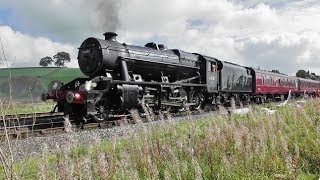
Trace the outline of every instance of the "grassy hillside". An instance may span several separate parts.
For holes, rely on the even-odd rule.
[[[20,81],[16,83],[20,85],[18,90],[24,89],[28,89],[28,87],[23,88],[25,87],[23,86],[28,86],[20,82],[24,80],[28,82],[24,83],[26,84],[33,84],[33,82],[37,82],[37,86],[32,87],[33,89],[37,88],[43,90],[47,88],[49,83],[53,80],[60,80],[64,82],[67,82],[77,77],[85,77],[82,73],[79,68],[67,68],[45,67],[47,68],[41,67],[27,67],[25,68],[18,68],[4,69],[0,69],[0,86],[4,87],[8,85],[9,70],[14,80],[15,79],[19,79]],[[5,88],[1,88],[3,89],[0,89],[0,97],[4,97],[6,96],[6,92]],[[34,94],[38,96],[38,93]]]

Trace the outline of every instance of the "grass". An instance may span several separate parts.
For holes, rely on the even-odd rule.
[[[45,148],[41,156],[27,158],[15,163],[12,170],[7,169],[7,176],[2,172],[0,178],[8,178],[12,174],[14,178],[23,179],[316,179],[320,177],[320,101],[310,101],[303,107],[290,106],[278,107],[276,114],[267,115],[258,107],[254,107],[251,113],[244,115],[233,115],[227,116],[214,113],[210,116],[205,116],[196,120],[173,123],[159,127],[145,128],[137,133],[128,132],[128,136],[109,140],[102,140],[96,137],[90,146],[74,144],[72,132],[64,144],[56,147],[56,153],[48,153]]]
[[[77,77],[85,77],[82,73],[79,68],[69,68],[61,67],[63,68],[49,67],[32,67],[28,68],[11,68],[10,71],[13,77],[36,77],[42,79],[44,83],[43,86],[47,87],[49,83],[53,80],[60,80],[64,82],[67,82]],[[8,69],[0,69],[0,78],[2,81],[6,81],[9,75],[9,73]]]
[[[22,103],[16,102],[10,105],[10,107],[7,107],[7,104],[2,102],[2,104],[0,104],[1,113],[6,115],[7,114],[14,114],[33,113],[48,112],[52,111],[56,103],[49,101],[45,102],[38,102],[30,103],[20,102]]]
[[[38,67],[30,67],[28,68],[10,68],[10,71],[13,76],[35,76],[39,77],[40,76],[44,76],[49,73],[52,72],[58,71],[60,69],[58,68],[54,68],[48,67],[50,68]],[[9,69],[5,68],[4,68],[0,70],[0,77],[7,77],[9,73]]]
[[[52,72],[47,74],[47,75],[41,77],[42,80],[46,88],[51,81],[55,80],[59,80],[65,83],[66,83],[76,78],[81,77],[85,77],[82,72],[81,72],[79,68],[60,68],[56,71],[52,71]]]

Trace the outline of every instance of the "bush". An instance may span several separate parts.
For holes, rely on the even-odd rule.
[[[45,86],[44,88],[41,82],[41,79],[37,77],[30,77],[18,76],[14,76],[16,77],[12,77],[12,81],[11,85],[12,95],[13,98],[25,98],[27,99],[33,97],[31,98],[36,98],[41,96],[41,92],[42,94],[45,90]],[[10,94],[10,85],[9,80],[4,82],[3,82],[0,89],[2,94],[5,94],[8,98]]]

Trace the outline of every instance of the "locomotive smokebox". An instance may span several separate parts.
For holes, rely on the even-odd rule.
[[[117,34],[113,32],[107,32],[103,34],[105,36],[105,40],[114,41],[116,41],[116,38]]]

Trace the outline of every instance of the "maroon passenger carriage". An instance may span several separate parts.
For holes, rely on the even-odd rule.
[[[298,78],[299,84],[299,89],[300,93],[306,94],[310,96],[316,96],[320,97],[320,82],[318,81],[312,80],[310,79]]]
[[[283,101],[288,96],[290,92],[292,96],[301,96],[306,95],[314,97],[316,96],[320,97],[320,82],[308,79],[299,78],[283,74],[266,71],[250,68],[253,78],[252,89],[254,101],[258,103],[263,103],[266,101],[279,100]]]

